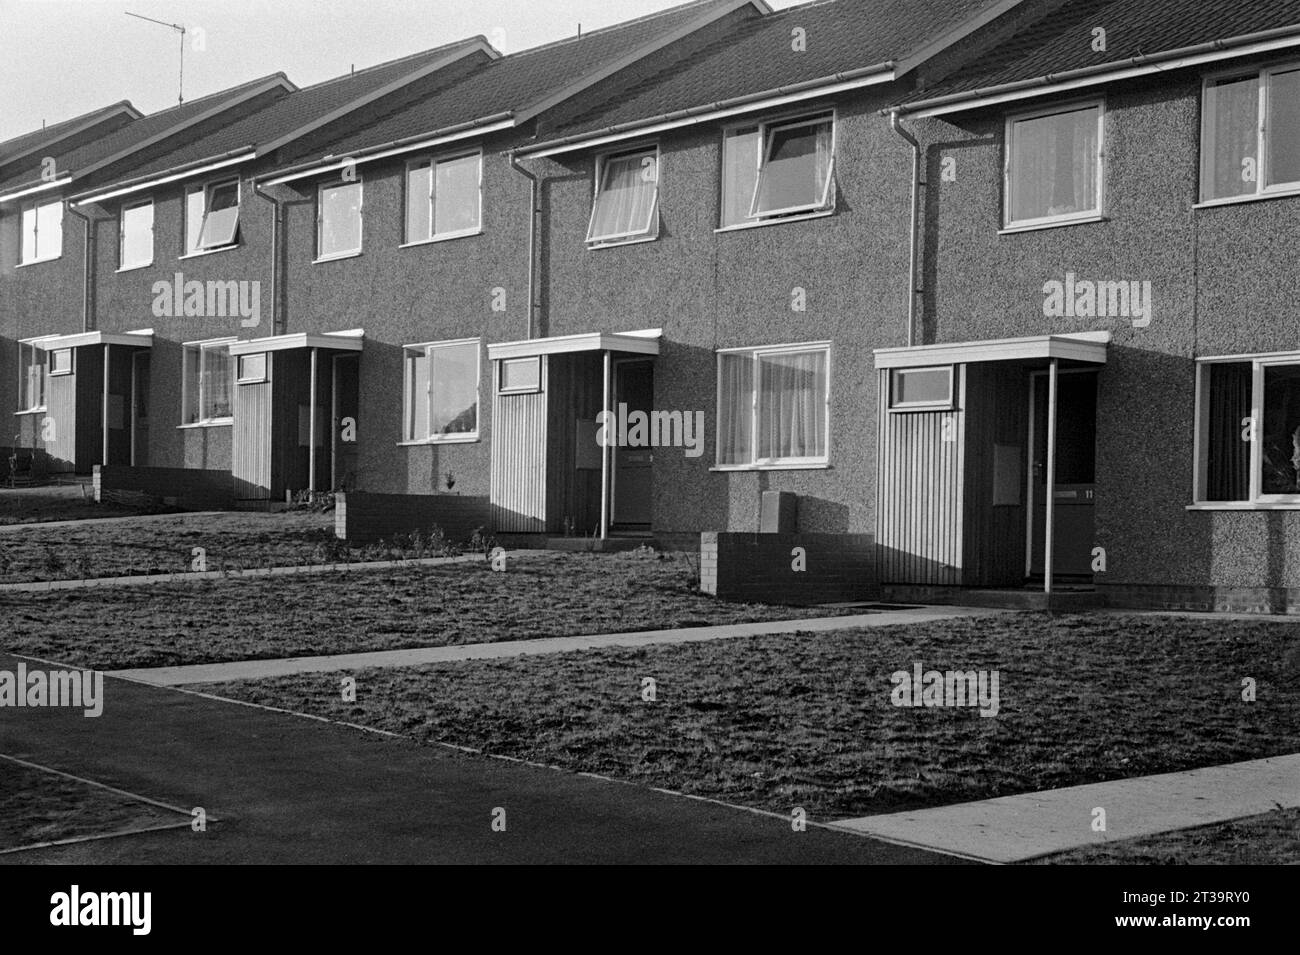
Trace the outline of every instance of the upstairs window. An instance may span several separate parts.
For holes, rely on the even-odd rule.
[[[1008,117],[1005,133],[1005,224],[1008,228],[1059,223],[1100,217],[1102,196],[1103,105],[1099,101]]]
[[[1207,79],[1203,88],[1201,152],[1201,201],[1205,202],[1300,189],[1300,65]]]
[[[362,246],[362,183],[358,181],[324,185],[319,188],[317,210],[317,260],[346,256],[360,253]]]
[[[60,258],[62,249],[62,232],[63,202],[58,200],[51,202],[26,204],[21,209],[21,231],[20,264],[28,264]]]
[[[185,212],[186,255],[200,252],[230,247],[238,241],[240,192],[238,179],[233,179],[194,189],[187,193]]]
[[[721,227],[728,227],[829,210],[834,204],[834,114],[824,114],[812,117],[763,123],[729,130],[724,134]]]
[[[154,209],[152,200],[137,204],[123,207],[120,214],[119,254],[119,269],[123,270],[144,267],[152,264],[154,247],[153,239]]]
[[[184,348],[183,391],[183,423],[189,425],[212,424],[229,424],[232,417],[232,396],[233,372],[229,347],[235,338],[185,344]]]
[[[653,147],[603,156],[597,160],[594,198],[587,239],[589,244],[598,245],[656,238],[658,234],[658,215],[657,202],[659,158],[657,149]]]
[[[437,442],[478,440],[478,425],[480,339],[406,346],[405,352],[403,441],[408,442]]]
[[[411,243],[478,233],[481,228],[481,153],[475,152],[470,154],[436,159],[422,159],[407,166],[406,242]]]
[[[830,344],[817,344],[730,350],[718,354],[718,390],[717,463],[718,467],[813,466],[828,464],[830,391],[829,386]]]

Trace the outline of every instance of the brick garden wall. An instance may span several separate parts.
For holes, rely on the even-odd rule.
[[[146,467],[96,466],[92,475],[96,502],[129,504],[135,506],[147,504],[166,504],[188,510],[214,510],[231,509],[234,505],[232,481],[229,470]]]
[[[724,599],[801,605],[878,599],[879,587],[876,573],[874,537],[866,534],[773,534],[704,532],[700,538],[701,590]],[[795,548],[802,548],[806,558],[806,570],[794,570]]]
[[[355,492],[337,494],[335,513],[335,536],[353,543],[371,543],[382,539],[390,540],[397,535],[408,535],[417,531],[427,536],[435,525],[440,528],[449,542],[456,543],[466,541],[479,526],[491,530],[491,515],[488,497],[452,494],[387,494]]]

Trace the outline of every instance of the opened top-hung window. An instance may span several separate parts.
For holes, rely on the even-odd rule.
[[[467,440],[478,434],[479,340],[408,346],[406,355],[403,440],[410,441]]]
[[[598,160],[596,189],[587,239],[593,243],[606,243],[653,237],[658,231],[657,201],[658,179],[658,156],[656,148],[649,148],[602,157]]]
[[[723,192],[721,206],[721,226],[726,227],[831,209],[834,201],[834,121],[831,115],[820,115],[727,130],[723,143]]]
[[[236,179],[195,189],[188,193],[186,199],[186,252],[191,253],[234,245],[238,236],[239,212],[239,185]]]
[[[1098,102],[1061,109],[1050,113],[1013,117],[1007,122],[1006,223],[1010,226],[1100,215],[1102,107]]]
[[[21,230],[20,263],[25,264],[58,258],[61,254],[63,206],[62,200],[42,203],[34,203],[23,207],[21,211]]]
[[[362,184],[358,181],[324,186],[319,190],[318,207],[318,257],[323,258],[360,251],[362,240]]]
[[[153,262],[153,237],[154,211],[152,202],[145,203],[124,207],[120,214],[120,268],[125,269],[146,266]]]
[[[476,152],[471,154],[431,160],[425,159],[412,163],[407,170],[406,243],[477,232],[481,224],[481,155]]]

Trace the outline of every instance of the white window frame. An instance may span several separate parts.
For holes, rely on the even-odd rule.
[[[40,404],[21,408],[14,413],[20,415],[44,412],[47,410],[48,354],[44,344],[53,340],[53,336],[37,337],[18,341],[19,353],[16,371],[18,389],[17,394],[20,401],[24,401],[27,394],[27,384],[24,372],[28,366],[23,360],[23,348],[32,349],[31,364],[40,369]],[[38,359],[36,352],[41,352]]]
[[[1095,222],[1103,217],[1106,206],[1105,188],[1106,176],[1106,97],[1097,97],[1028,110],[1009,112],[1004,119],[1003,154],[1003,228],[1007,230],[1030,229],[1084,222]],[[1096,204],[1093,209],[1063,214],[1018,220],[1012,220],[1012,158],[1014,154],[1014,124],[1039,118],[1083,111],[1092,108],[1097,108]]]
[[[404,168],[403,191],[403,247],[417,245],[482,234],[483,202],[483,152],[481,148],[476,148],[434,155],[425,155],[408,162]],[[477,185],[476,224],[472,227],[440,233],[436,232],[436,168],[438,164],[471,157],[477,158],[478,181]],[[409,206],[410,173],[413,169],[427,166],[430,170],[430,192],[428,208],[429,236],[416,237],[411,236],[408,214]]]
[[[227,177],[187,188],[185,192],[183,211],[183,254],[178,258],[185,258],[229,250],[240,246],[242,222],[237,222],[234,239],[231,243],[206,247],[198,243],[192,250],[189,246],[189,200],[191,195],[201,192],[203,196],[203,208],[196,237],[200,240],[211,209],[211,194],[217,188],[233,184],[236,188],[236,207],[242,217],[243,199],[242,180],[238,177]]]
[[[119,264],[118,271],[123,272],[152,266],[156,258],[156,209],[152,198],[123,204],[119,210]],[[149,239],[150,252],[148,261],[127,264],[124,259],[125,251],[125,224],[127,211],[146,206],[151,208]]]
[[[355,180],[332,180],[318,184],[316,196],[316,257],[313,262],[324,262],[361,255],[364,246],[365,216],[365,194],[363,180],[357,173]],[[337,251],[326,254],[321,252],[323,233],[323,194],[324,190],[356,185],[359,191],[358,217],[360,227],[358,231],[358,244],[354,249]],[[352,167],[354,174],[356,167]]]
[[[256,352],[234,356],[235,365],[234,372],[236,385],[264,383],[270,381],[270,361],[268,352]],[[245,359],[260,358],[263,364],[261,373],[256,375],[245,375],[244,370]]]
[[[888,410],[895,413],[929,411],[949,411],[954,409],[956,373],[954,364],[894,368],[889,370],[889,395]],[[946,398],[940,400],[903,402],[898,400],[898,379],[908,374],[945,371],[948,379],[948,393]]]
[[[586,240],[589,247],[597,248],[609,245],[618,245],[658,240],[660,230],[659,186],[662,166],[660,149],[657,142],[603,153],[596,157],[593,180],[592,203]],[[597,209],[608,161],[640,154],[653,155],[655,176],[653,181],[654,193],[645,228],[598,236],[594,235]]]
[[[728,136],[742,130],[757,129],[757,140],[754,160],[756,173],[754,188],[750,196],[749,213],[742,222],[727,224],[722,223],[722,211],[726,206],[727,185],[725,165],[720,176],[719,227],[716,231],[729,231],[780,222],[794,221],[833,214],[837,204],[837,161],[839,129],[838,109],[833,106],[784,114],[756,121],[752,120],[727,124],[722,130],[723,144]],[[793,207],[758,214],[755,209],[762,183],[762,172],[767,163],[770,145],[768,132],[772,129],[821,124],[829,119],[831,126],[831,157],[825,193],[820,204]]]
[[[1275,74],[1300,71],[1300,59],[1263,68],[1226,70],[1208,74],[1202,78],[1199,177],[1198,206],[1211,206],[1300,193],[1300,180],[1268,186],[1269,141],[1268,116],[1272,79]],[[1258,82],[1256,109],[1256,178],[1253,190],[1230,196],[1211,197],[1206,194],[1210,184],[1210,164],[1214,151],[1214,116],[1210,107],[1210,89],[1215,84],[1227,80],[1256,78]]]
[[[715,461],[712,471],[740,471],[825,468],[829,466],[831,451],[831,411],[832,341],[820,341],[795,344],[718,349],[716,353],[715,372],[716,382],[715,401]],[[823,444],[827,452],[823,455],[792,458],[759,458],[758,396],[761,392],[760,369],[760,358],[774,355],[807,353],[821,350],[826,355],[825,394],[823,398],[825,409],[825,424]],[[723,401],[722,359],[728,355],[748,355],[753,363],[751,379],[750,408],[751,460],[747,463],[722,463],[720,459],[723,443],[721,434]]]
[[[1271,367],[1300,366],[1300,352],[1279,352],[1207,357],[1196,360],[1193,490],[1193,503],[1190,508],[1236,510],[1300,509],[1300,494],[1262,494],[1262,437],[1265,369]],[[1210,500],[1206,497],[1209,473],[1209,422],[1210,379],[1208,368],[1215,364],[1251,364],[1251,399],[1250,404],[1251,436],[1249,462],[1248,499],[1243,501],[1224,501]]]
[[[70,347],[61,347],[46,350],[47,362],[47,377],[57,377],[75,374],[75,349]],[[61,354],[67,354],[67,368],[55,369],[55,357]]]
[[[540,355],[498,359],[497,373],[497,394],[502,395],[531,394],[542,392],[542,360]],[[505,366],[510,363],[521,363],[530,362],[535,364],[537,369],[537,384],[533,386],[523,386],[507,388],[503,384]]]
[[[483,408],[481,390],[483,350],[481,338],[466,338],[462,339],[427,342],[403,346],[402,439],[398,446],[469,443],[481,440]],[[419,436],[407,435],[407,420],[410,409],[406,401],[411,388],[410,356],[423,354],[431,363],[433,351],[438,348],[471,345],[475,346],[475,369],[474,373],[476,413],[475,430],[471,432]],[[426,412],[426,429],[432,420],[431,387],[425,394]],[[427,379],[432,386],[431,372]]]
[[[19,267],[57,260],[62,257],[63,245],[63,232],[62,225],[66,212],[63,199],[49,201],[34,200],[20,205],[18,218],[19,224],[18,263]],[[60,208],[58,250],[55,254],[42,256],[39,254],[40,242],[40,209],[57,204]],[[33,244],[37,255],[31,259],[23,259],[23,250],[25,243],[25,228],[22,221],[30,210],[33,214],[34,240]]]
[[[233,425],[234,378],[237,372],[237,366],[231,368],[232,382],[232,415],[212,418],[199,417],[193,422],[184,421],[189,417],[190,386],[189,355],[192,350],[200,351],[199,373],[200,377],[194,399],[197,403],[197,409],[201,416],[204,404],[202,389],[202,352],[224,348],[228,351],[229,346],[239,340],[235,337],[221,338],[183,343],[182,360],[182,423],[179,428],[192,428]]]

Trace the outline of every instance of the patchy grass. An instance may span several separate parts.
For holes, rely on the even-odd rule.
[[[203,548],[206,569],[212,571],[446,555],[455,551],[447,543],[428,534],[387,545],[350,546],[334,536],[334,515],[309,511],[289,511],[277,513],[250,512],[176,515],[145,520],[124,519],[111,525],[50,528],[32,527],[0,534],[0,583],[174,573],[194,571],[195,548]]]
[[[31,593],[0,593],[0,648],[86,667],[107,669],[367,651],[826,616],[840,611],[723,602],[695,590],[685,562],[641,552],[597,555],[536,552],[511,555],[505,572],[497,573],[481,563],[202,582]]]
[[[392,730],[426,742],[443,741],[784,813],[799,805],[821,819],[844,818],[1170,771],[1293,752],[1300,748],[1300,657],[1297,624],[1102,615],[1052,617],[1034,614],[791,636],[771,636],[635,649],[616,649],[359,672],[357,702],[341,703],[334,673],[223,685],[212,692]],[[899,708],[891,704],[891,672],[910,669],[916,660],[926,668],[1000,671],[1000,713],[989,719],[968,708]],[[1257,702],[1242,702],[1241,679],[1257,680]],[[642,679],[656,680],[657,701],[642,701]]]
[[[1133,839],[1071,851],[1036,860],[1035,864],[1064,864],[1087,865],[1110,864],[1136,865],[1145,864],[1174,865],[1300,865],[1300,809],[1286,809],[1228,822]]]
[[[38,770],[3,760],[0,764],[0,851],[74,838],[106,835],[134,829],[181,821],[181,817],[149,804],[55,774]]]
[[[126,517],[157,512],[117,505],[95,503],[90,487],[78,485],[58,485],[36,488],[0,488],[0,525]],[[5,543],[0,537],[0,547]]]

